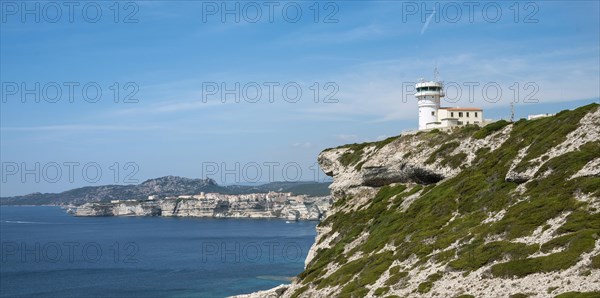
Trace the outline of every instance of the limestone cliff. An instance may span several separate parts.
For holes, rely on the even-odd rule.
[[[600,288],[600,110],[596,103],[546,118],[512,123],[501,121],[483,127],[469,126],[444,132],[436,130],[405,135],[374,143],[354,144],[326,150],[317,158],[324,171],[334,179],[331,189],[334,203],[326,219],[319,224],[317,238],[306,261],[306,268],[291,285],[260,293],[258,296],[281,297],[506,297],[516,294],[525,297],[578,297],[575,292],[590,292],[587,297],[598,295]]]
[[[284,193],[269,193],[267,194],[231,195],[213,194],[207,194],[206,197],[199,198],[192,196],[186,196],[182,198],[173,197],[155,200],[139,200],[116,201],[109,203],[87,203],[76,208],[75,216],[164,216],[187,217],[212,217],[235,218],[278,218],[290,220],[319,220],[325,215],[331,204],[330,196],[322,197],[292,196]]]

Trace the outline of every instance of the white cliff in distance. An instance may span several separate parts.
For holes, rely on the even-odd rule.
[[[309,197],[305,195],[299,195],[295,196],[290,193],[269,192],[265,193],[234,195],[211,193],[195,195],[184,195],[161,198],[150,196],[148,200],[113,200],[109,202],[101,202],[87,203],[77,207],[74,213],[77,216],[161,216],[194,217],[239,218],[277,218],[289,220],[319,220],[324,217],[331,204],[330,196],[320,197]]]

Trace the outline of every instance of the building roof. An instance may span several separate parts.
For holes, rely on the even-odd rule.
[[[440,107],[440,109],[442,109],[452,111],[482,111],[482,109],[480,108],[463,108],[455,107],[457,108],[445,107]]]

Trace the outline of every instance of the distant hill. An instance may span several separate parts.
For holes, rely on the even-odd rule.
[[[26,195],[0,198],[0,205],[67,205],[71,204],[78,205],[91,202],[107,201],[121,199],[143,199],[150,195],[169,196],[192,194],[197,194],[201,192],[209,193],[236,194],[263,193],[271,191],[284,192],[290,192],[296,195],[321,196],[329,195],[329,183],[307,182],[275,182],[254,186],[237,185],[221,186],[211,179],[193,179],[175,176],[167,176],[148,180],[136,185],[111,185],[82,187],[58,193],[34,193]]]

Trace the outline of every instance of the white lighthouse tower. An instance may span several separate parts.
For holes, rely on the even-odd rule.
[[[416,92],[415,96],[418,100],[419,116],[419,130],[428,128],[427,123],[436,124],[438,121],[438,114],[440,107],[440,100],[442,96],[444,98],[443,83],[438,81],[428,81],[422,80],[416,84]]]

